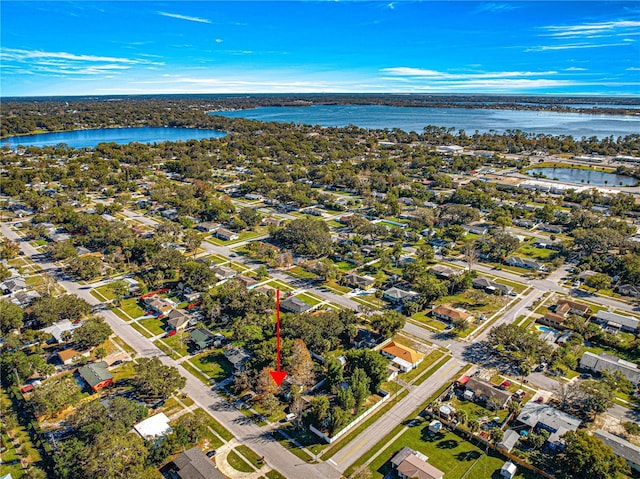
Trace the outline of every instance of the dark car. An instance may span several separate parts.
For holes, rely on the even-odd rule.
[[[211,458],[216,455],[216,450],[210,450],[212,451],[208,451],[206,454],[207,457]]]

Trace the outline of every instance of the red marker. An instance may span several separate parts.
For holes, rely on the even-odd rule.
[[[271,371],[270,373],[272,377],[279,387],[287,375],[287,371],[281,371],[281,356],[280,333],[280,291],[276,289],[276,346],[277,350],[276,354],[277,370],[275,371]]]

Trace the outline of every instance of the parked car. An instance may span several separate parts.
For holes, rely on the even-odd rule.
[[[499,387],[500,389],[505,390],[509,388],[511,384],[510,381],[506,380],[499,385]]]
[[[211,458],[216,455],[216,450],[211,450],[206,453],[207,457]]]

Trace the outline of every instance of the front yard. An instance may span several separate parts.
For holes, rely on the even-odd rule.
[[[208,376],[218,382],[223,380],[228,377],[233,373],[233,367],[225,357],[220,349],[205,352],[193,357],[189,361],[201,371]]]

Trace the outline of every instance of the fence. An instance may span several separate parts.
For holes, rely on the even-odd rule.
[[[330,444],[334,442],[355,427],[360,422],[376,410],[387,400],[391,397],[391,393],[381,390],[377,391],[382,397],[380,401],[379,401],[364,412],[345,427],[332,436],[327,436],[312,425],[310,425],[310,430],[317,435]]]

